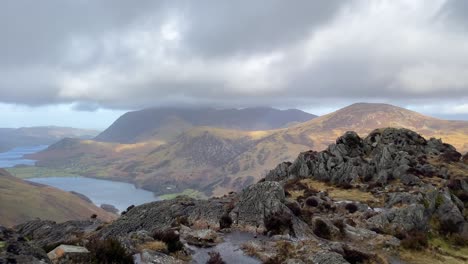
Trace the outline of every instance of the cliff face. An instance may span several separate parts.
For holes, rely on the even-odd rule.
[[[364,139],[353,132],[346,132],[325,150],[319,152],[309,151],[301,153],[294,162],[280,164],[261,181],[246,188],[241,192],[204,200],[196,200],[186,197],[180,197],[174,200],[155,202],[131,208],[120,218],[93,231],[86,227],[79,237],[102,240],[117,239],[128,254],[137,254],[149,261],[165,261],[169,263],[183,263],[184,248],[192,246],[215,246],[222,237],[230,241],[229,231],[261,233],[267,236],[246,239],[240,247],[247,253],[260,260],[281,263],[294,258],[297,263],[388,263],[395,260],[401,263],[433,263],[434,259],[441,262],[464,263],[468,258],[468,224],[467,220],[468,196],[468,167],[461,155],[452,146],[435,139],[426,139],[414,132],[406,129],[387,128],[374,130]],[[25,235],[33,233],[37,234],[32,241],[44,246],[54,243],[77,243],[60,235],[61,240],[52,239],[50,233],[36,231],[49,224],[54,230],[64,230],[56,225],[39,221],[17,227],[15,232]],[[186,243],[177,249],[179,259],[166,255],[164,249],[153,249],[158,241],[174,248],[175,242],[167,240],[168,236]],[[79,229],[79,223],[68,223],[73,226]],[[177,235],[168,235],[175,230]]]

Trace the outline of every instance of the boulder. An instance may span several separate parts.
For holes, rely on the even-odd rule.
[[[87,263],[91,262],[90,253],[85,247],[69,245],[60,245],[48,253],[47,255],[53,264],[66,264],[71,263],[69,264],[76,263],[76,264],[83,263]]]

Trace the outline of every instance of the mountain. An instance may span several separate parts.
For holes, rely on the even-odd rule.
[[[209,195],[221,195],[232,190],[239,190],[257,181],[268,172],[268,169],[283,161],[294,160],[296,153],[311,149],[322,150],[334,142],[337,137],[347,131],[354,130],[360,135],[365,135],[378,127],[407,127],[427,137],[441,138],[463,152],[468,151],[468,121],[448,121],[425,116],[399,107],[385,104],[371,104],[359,103],[344,108],[330,114],[282,129],[258,131],[247,131],[208,127],[193,127],[179,134],[169,141],[149,140],[131,144],[124,144],[84,140],[62,141],[31,157],[38,160],[37,165],[62,169],[78,174],[133,182],[138,186],[158,193],[181,192],[186,189],[197,189]]]
[[[96,214],[100,219],[108,221],[114,219],[115,216],[74,194],[47,186],[28,182],[12,176],[6,171],[0,168],[0,225],[11,226],[38,218],[60,222],[70,220],[89,219],[91,215]]]
[[[438,139],[425,138],[413,131],[402,128],[378,128],[363,137],[352,131],[345,132],[322,151],[309,150],[301,153],[293,161],[279,164],[257,182],[247,186],[242,191],[202,200],[181,196],[171,200],[156,201],[130,208],[116,220],[98,227],[94,221],[72,221],[60,224],[37,220],[18,225],[12,229],[0,228],[0,263],[132,263],[133,258],[142,263],[317,263],[323,264],[386,263],[441,263],[461,264],[468,263],[468,164],[462,162],[460,153],[452,146]],[[230,153],[237,151],[226,140],[218,145]],[[43,249],[33,250],[34,245]]]
[[[220,109],[206,108],[153,108],[132,112],[128,112],[116,120],[111,126],[96,137],[95,140],[105,142],[132,143],[150,140],[158,140],[167,141],[195,126],[206,126],[238,130],[267,130],[285,127],[294,123],[307,121],[317,116],[295,109],[281,110],[270,108]]]
[[[64,127],[47,126],[49,127],[35,127],[13,128],[0,128],[0,151],[6,151],[13,148],[24,146],[47,145],[54,143],[59,140],[66,137],[71,137],[82,138],[82,139],[95,137],[98,133],[98,131]]]

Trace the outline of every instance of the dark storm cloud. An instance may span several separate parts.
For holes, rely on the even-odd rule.
[[[290,107],[328,102],[364,100],[373,101],[392,100],[409,103],[413,100],[430,102],[440,98],[459,100],[468,97],[468,35],[462,33],[468,24],[464,14],[467,9],[466,1],[443,0],[423,1],[370,1],[366,0],[344,1],[245,1],[113,1],[69,0],[33,1],[20,0],[3,2],[0,11],[0,31],[3,40],[0,44],[0,102],[32,105],[66,103],[73,103],[76,110],[93,111],[99,107],[112,108],[137,108],[149,106],[174,104],[228,106],[268,105]],[[466,109],[458,104],[458,111]]]

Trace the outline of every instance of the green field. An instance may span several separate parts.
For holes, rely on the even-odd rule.
[[[27,167],[23,167],[7,168],[6,170],[12,175],[16,177],[24,179],[31,178],[57,177],[73,177],[80,176],[72,171],[70,171],[62,169],[55,169],[42,167],[28,166]]]
[[[192,198],[199,199],[205,199],[207,198],[205,194],[196,190],[192,189],[187,189],[183,191],[184,192],[168,194],[160,196],[161,199],[166,200],[170,200],[183,195],[188,196]]]

